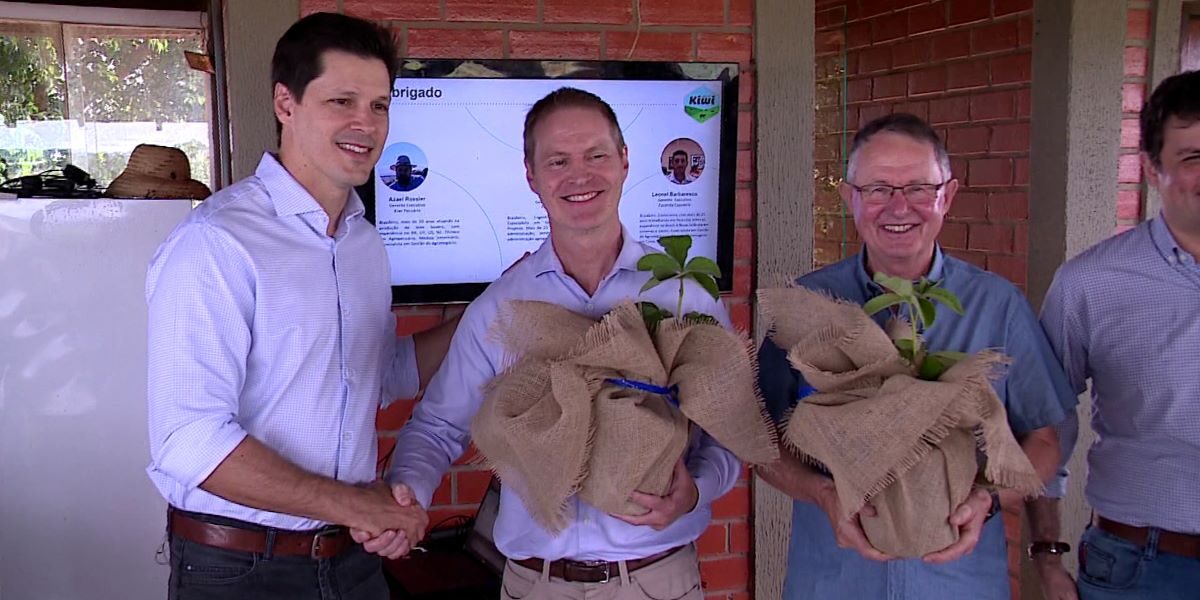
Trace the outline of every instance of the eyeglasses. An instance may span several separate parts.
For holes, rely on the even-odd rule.
[[[929,204],[935,200],[939,192],[949,181],[936,184],[910,184],[902,186],[895,186],[876,183],[860,186],[847,182],[853,189],[859,193],[866,202],[873,204],[883,204],[889,202],[894,193],[899,192],[911,204]]]

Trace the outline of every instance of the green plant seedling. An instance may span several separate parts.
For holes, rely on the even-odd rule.
[[[923,277],[915,282],[877,272],[873,280],[888,291],[867,302],[863,307],[864,311],[872,315],[886,309],[897,307],[900,318],[907,320],[908,337],[902,337],[892,340],[901,356],[911,364],[919,377],[926,380],[937,380],[946,370],[967,356],[963,353],[946,351],[928,352],[924,345],[923,332],[934,324],[937,314],[935,302],[943,304],[956,313],[962,315],[964,311],[960,300],[951,292],[939,286],[940,282],[935,282]]]
[[[719,291],[716,281],[721,275],[718,265],[711,259],[701,256],[687,258],[692,245],[692,237],[687,235],[661,237],[658,241],[665,251],[644,255],[638,262],[637,266],[640,271],[651,271],[651,277],[642,287],[640,292],[645,292],[669,280],[678,279],[679,283],[678,300],[675,315],[683,314],[683,302],[686,278],[695,281],[709,293],[715,300],[719,299]],[[683,318],[693,320],[702,317],[708,317],[703,322],[715,321],[711,316],[700,313],[690,313]],[[654,305],[650,303],[642,303],[643,316],[648,318],[646,304]],[[657,309],[662,313],[669,317],[670,313]],[[655,324],[665,317],[659,317]],[[658,316],[655,312],[650,316]]]

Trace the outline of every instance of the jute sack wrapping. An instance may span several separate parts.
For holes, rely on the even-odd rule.
[[[895,557],[915,557],[947,547],[958,539],[957,529],[947,522],[952,510],[967,498],[978,473],[976,448],[987,457],[983,475],[994,487],[1013,489],[1026,496],[1041,493],[1042,483],[1008,428],[1005,410],[990,384],[1006,358],[990,350],[968,357],[948,370],[938,381],[922,381],[899,355],[887,334],[859,307],[801,288],[760,290],[759,299],[773,341],[788,352],[788,360],[818,392],[803,399],[792,412],[784,431],[785,443],[802,457],[825,467],[832,474],[845,519],[871,501],[878,516],[861,520],[871,545]]]
[[[641,515],[645,509],[627,501],[633,490],[659,495],[668,491],[674,466],[688,445],[690,413],[720,442],[730,434],[747,437],[738,443],[755,457],[776,458],[775,441],[754,386],[754,368],[745,341],[719,327],[664,322],[652,338],[635,304],[621,304],[597,322],[553,304],[515,300],[501,311],[491,334],[505,348],[507,369],[486,386],[484,401],[472,424],[472,435],[487,464],[520,496],[534,519],[550,532],[560,531],[568,521],[567,500],[574,494],[595,507],[612,514]],[[666,389],[678,384],[679,409],[672,405],[667,396],[611,383],[620,378]],[[704,342],[717,337],[708,327],[732,336],[710,352]],[[748,426],[747,408],[757,421],[759,432]],[[664,344],[671,351],[667,361],[660,354]],[[725,358],[709,356],[720,350]]]

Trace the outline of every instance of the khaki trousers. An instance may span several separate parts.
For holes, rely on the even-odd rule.
[[[535,571],[508,561],[504,571],[501,598],[505,600],[703,600],[696,547],[689,545],[669,557],[631,573],[627,569],[624,561],[619,562],[620,575],[605,583],[568,582],[549,577],[549,562],[546,562],[542,572]]]

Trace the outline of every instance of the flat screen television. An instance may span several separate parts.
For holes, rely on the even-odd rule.
[[[524,253],[537,249],[550,232],[546,212],[526,182],[522,136],[525,114],[535,101],[559,87],[572,86],[594,93],[612,105],[628,147],[630,165],[620,204],[620,219],[633,236],[652,245],[663,235],[691,234],[694,254],[716,259],[723,275],[718,284],[725,292],[731,288],[737,142],[738,72],[737,64],[604,61],[455,60],[405,60],[395,83],[390,111],[388,136],[372,179],[358,190],[389,251],[394,302],[400,304],[470,301]]]

